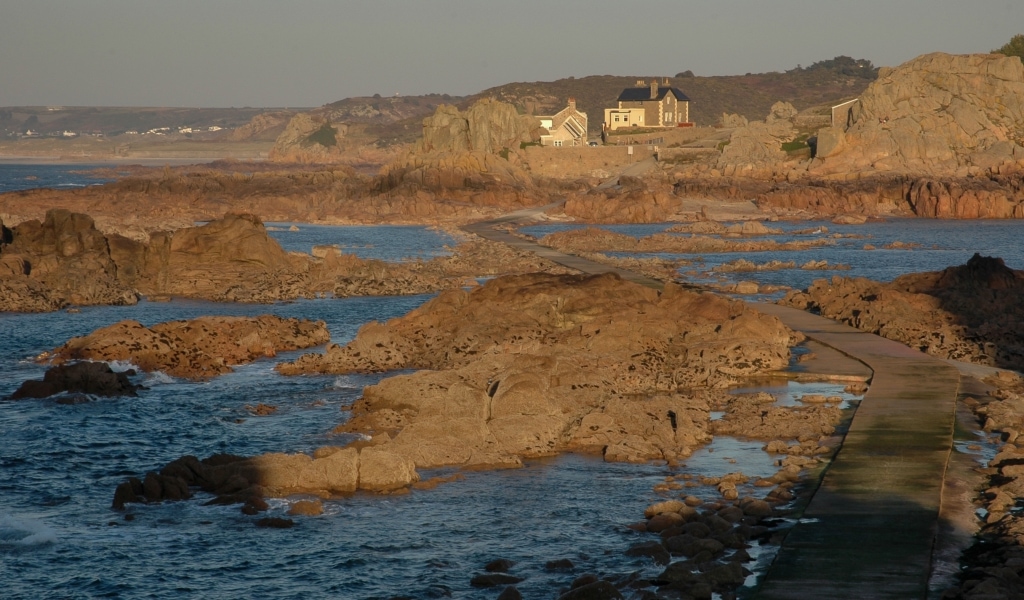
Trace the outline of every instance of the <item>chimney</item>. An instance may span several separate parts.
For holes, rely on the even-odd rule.
[[[568,100],[568,104],[570,108],[574,111],[576,110],[576,101],[575,97],[569,97]]]
[[[656,78],[652,80],[650,87],[651,91],[651,99],[656,99],[658,95],[658,91],[659,87],[657,79]]]
[[[645,84],[645,80],[641,79],[638,79],[636,85],[638,87],[643,87],[647,84]]]

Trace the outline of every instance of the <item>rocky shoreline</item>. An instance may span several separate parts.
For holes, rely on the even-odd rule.
[[[398,263],[361,259],[329,246],[314,248],[315,255],[285,252],[267,233],[262,221],[250,214],[231,214],[201,226],[154,232],[145,243],[117,234],[102,234],[89,216],[52,209],[43,221],[28,221],[4,231],[0,251],[0,312],[48,312],[74,305],[132,305],[141,297],[164,299],[176,296],[216,301],[265,303],[300,298],[372,295],[415,295],[476,284],[476,279],[514,272],[544,271],[564,274],[567,270],[529,254],[483,240],[470,239],[452,249],[452,256]]]

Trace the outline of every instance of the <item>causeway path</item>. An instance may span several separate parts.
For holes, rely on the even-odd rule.
[[[758,303],[756,309],[779,318],[789,327],[866,364],[874,371],[870,386],[857,409],[844,440],[800,519],[787,535],[778,554],[754,597],[763,599],[926,598],[942,500],[943,481],[953,445],[956,401],[961,377],[956,367],[903,345],[803,311],[772,304]],[[465,226],[463,230],[534,253],[559,264],[590,274],[615,272],[626,279],[660,290],[664,283],[638,274],[559,252],[494,227],[533,220],[551,205],[517,212],[495,220]]]

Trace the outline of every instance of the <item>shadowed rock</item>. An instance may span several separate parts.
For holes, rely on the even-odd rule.
[[[99,362],[79,362],[52,367],[47,370],[42,381],[34,380],[26,381],[11,395],[11,399],[43,398],[63,393],[75,393],[109,397],[116,396],[137,396],[136,391],[142,387],[131,383],[126,372],[115,373],[107,364]]]

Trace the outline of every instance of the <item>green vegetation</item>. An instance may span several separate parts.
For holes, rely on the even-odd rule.
[[[804,68],[799,66],[794,71],[813,71],[826,72],[851,77],[873,80],[877,77],[878,70],[869,60],[863,59],[856,59],[846,56],[838,56],[830,60],[817,61],[808,67]],[[788,71],[786,73],[792,73],[793,71]]]
[[[538,146],[541,144],[538,142],[521,142],[520,145],[520,149],[524,151],[527,147],[534,146]]]
[[[609,130],[607,133],[608,136],[635,135],[654,133],[660,130],[632,126],[630,127],[624,127],[614,130]]]
[[[330,147],[337,146],[337,129],[331,126],[330,122],[326,122],[323,126],[308,136],[301,144],[302,147],[308,147],[314,144],[318,144],[325,147]]]
[[[510,151],[508,147],[503,147],[498,153],[503,159],[508,160]]]
[[[717,146],[718,151],[720,152],[724,150],[726,146],[728,146],[731,141],[732,140],[725,140],[721,142],[720,141],[718,145]]]
[[[1013,36],[1010,41],[1001,47],[993,51],[995,53],[999,53],[1008,56],[1015,56],[1024,61],[1024,34],[1018,34]]]
[[[781,144],[781,149],[788,153],[793,153],[808,148],[807,140],[810,135],[805,133],[790,141]]]

